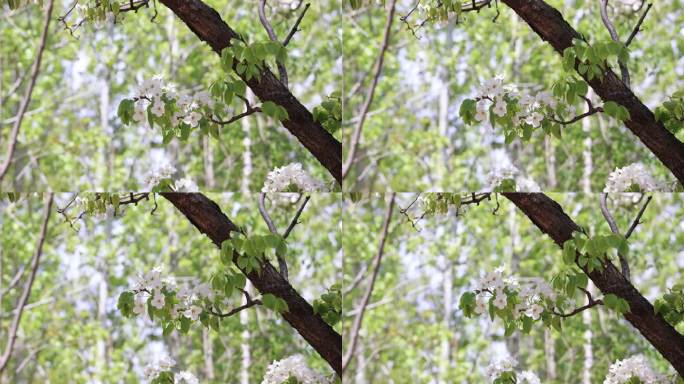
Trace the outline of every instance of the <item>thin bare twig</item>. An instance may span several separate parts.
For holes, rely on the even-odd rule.
[[[270,40],[278,42],[279,41],[275,32],[271,24],[267,18],[265,12],[266,0],[259,0],[258,11],[260,21],[269,36]],[[283,63],[277,61],[277,65],[280,77],[280,82],[286,87],[288,87],[288,78],[287,71]]]
[[[287,36],[283,42],[283,46],[287,46],[296,33],[296,32],[300,30],[298,28],[302,20],[310,6],[310,3],[306,3],[304,8]]]
[[[23,119],[31,100],[33,91],[40,71],[40,67],[44,50],[46,46],[49,28],[54,4],[54,0],[50,0],[45,11],[44,24],[36,58],[33,64],[30,81],[20,105],[19,109],[16,115],[16,119],[12,128],[9,139],[6,157],[4,161],[0,166],[0,182],[8,171],[17,145],[18,136]]]
[[[342,374],[348,366],[354,353],[358,339],[360,329],[365,311],[370,299],[379,270],[383,255],[389,227],[393,211],[396,194],[392,192],[386,213],[379,241],[378,249],[373,261],[373,270],[372,275],[360,304],[358,312],[354,319],[350,332],[350,344],[342,360]]]
[[[620,234],[619,229],[616,222],[614,218],[608,209],[607,204],[607,194],[603,192],[600,196],[600,208],[602,213],[604,217],[608,223],[612,233],[619,235]],[[628,262],[626,258],[623,254],[619,253],[618,254],[621,270],[622,275],[628,280],[630,280],[631,273],[630,272],[630,268]]]
[[[641,218],[644,213],[646,208],[650,202],[652,198],[652,196],[648,196],[646,201],[638,213],[627,232],[626,233],[624,237],[628,239],[636,228],[641,222]]]
[[[258,201],[258,208],[261,215],[268,227],[270,232],[276,235],[279,235],[276,227],[267,211],[265,207],[265,200],[266,194],[262,192],[259,194]],[[279,272],[282,277],[286,280],[288,280],[288,269],[287,264],[284,258],[280,255],[276,254],[277,259],[279,268]]]
[[[368,90],[365,101],[361,110],[360,117],[356,123],[350,144],[348,157],[342,168],[342,179],[345,178],[355,161],[356,152],[359,144],[364,123],[373,100],[376,88],[383,69],[384,57],[389,45],[391,34],[391,30],[394,17],[397,0],[392,0],[390,4],[390,8],[388,13],[384,31],[384,36],[380,51],[375,63],[375,71],[372,83]]]
[[[0,358],[0,375],[7,366],[15,344],[18,330],[24,308],[30,295],[32,286],[35,279],[42,255],[43,247],[47,234],[49,220],[52,208],[54,194],[50,193],[47,198],[40,232],[31,262],[31,272],[26,280],[22,294],[19,299],[16,311],[8,332],[8,338],[5,350]],[[52,6],[52,0],[51,2],[49,6]]]
[[[565,318],[570,317],[595,306],[604,304],[601,299],[595,300],[589,291],[582,288],[578,288],[584,291],[588,299],[588,304],[581,307],[579,307],[568,313],[563,313],[557,312],[552,310],[552,313],[560,317]]]
[[[640,28],[644,20],[652,6],[652,3],[649,3],[646,9],[638,21],[635,27],[628,38],[625,43],[625,46],[629,46],[637,34],[640,30]],[[643,7],[643,2],[642,5]]]
[[[301,215],[306,205],[310,199],[310,196],[306,196],[302,204],[301,204],[283,235],[283,238],[286,239],[294,228],[298,223],[299,218]]]
[[[608,16],[607,10],[608,0],[599,0],[601,18],[604,24],[609,32],[611,39],[615,42],[620,42],[620,40],[616,30],[613,24],[610,20]],[[621,75],[623,83],[628,87],[630,87],[630,78],[629,71],[625,63],[620,59],[618,59],[618,64],[620,68]]]

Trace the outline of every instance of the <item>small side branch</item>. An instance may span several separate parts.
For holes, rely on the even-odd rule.
[[[628,38],[625,43],[625,46],[629,46],[640,30],[642,24],[644,20],[652,6],[652,3],[649,3],[646,9],[638,21],[635,27]]]
[[[607,11],[608,0],[600,0],[599,2],[601,18],[613,41],[616,42],[620,42],[620,40],[616,30],[611,20],[609,19]],[[626,65],[622,60],[618,59],[618,64],[620,68],[621,75],[623,83],[628,87],[630,87],[630,78],[629,71]]]
[[[292,28],[287,36],[283,42],[283,46],[287,46],[296,33],[297,32],[299,31],[299,26],[307,11],[310,7],[310,3],[307,3]]]
[[[266,0],[260,0],[258,6],[258,12],[260,21],[267,33],[271,41],[279,41],[275,32],[271,24],[266,16],[265,10],[266,4]],[[277,65],[280,77],[280,82],[286,87],[288,87],[288,78],[287,71],[283,63],[277,61]]]
[[[648,196],[646,201],[638,213],[625,235],[625,238],[629,238],[632,234],[636,228],[641,222],[641,218],[644,214],[645,210],[652,199],[652,196]]]
[[[620,234],[619,229],[616,222],[614,218],[608,209],[607,204],[607,194],[603,192],[600,196],[600,208],[603,215],[609,225],[611,232],[618,235]],[[630,272],[630,268],[628,262],[626,258],[622,253],[618,253],[622,275],[628,280],[630,280],[631,273]]]
[[[589,303],[581,307],[579,307],[568,313],[564,313],[560,312],[552,311],[553,314],[563,318],[571,317],[583,311],[594,307],[600,305],[604,304],[601,299],[595,300],[591,294],[588,290],[582,288],[578,288],[585,292]]]
[[[225,318],[230,317],[244,310],[252,307],[258,305],[263,305],[260,299],[253,300],[247,291],[243,290],[242,291],[244,294],[246,299],[246,303],[240,306],[235,308],[228,312],[224,313],[220,312],[221,311],[208,310],[209,313],[217,317],[221,318]]]
[[[250,103],[248,99],[244,97],[239,97],[245,102],[246,108],[245,112],[239,114],[234,116],[227,120],[220,120],[213,118],[215,117],[210,117],[210,121],[216,124],[223,125],[228,125],[233,123],[245,117],[252,115],[252,114],[261,112],[261,107],[253,107]]]
[[[604,112],[603,107],[595,107],[589,98],[583,96],[583,97],[587,104],[588,109],[585,113],[578,115],[571,119],[566,121],[556,120],[558,119],[551,118],[551,120],[559,124],[564,125],[568,125],[576,122],[584,118],[595,114]]]
[[[285,232],[284,231],[283,237],[284,239],[288,239],[287,238],[294,228],[299,222],[298,220],[302,213],[306,205],[310,199],[310,196],[306,196],[303,202],[298,209]]]
[[[259,194],[258,203],[258,208],[261,215],[268,227],[270,232],[276,235],[279,235],[276,227],[267,210],[265,206],[265,198],[266,194],[262,192]],[[286,280],[288,280],[288,269],[286,261],[281,255],[276,255],[279,267],[279,272],[282,277]]]

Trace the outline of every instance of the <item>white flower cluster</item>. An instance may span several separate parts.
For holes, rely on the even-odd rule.
[[[151,297],[151,305],[158,309],[163,309],[167,301],[163,291],[168,291],[176,289],[176,297],[180,302],[174,306],[171,312],[172,319],[177,319],[182,315],[196,322],[203,310],[200,304],[204,299],[213,300],[215,296],[215,292],[209,284],[204,283],[198,284],[192,287],[186,284],[176,287],[175,279],[171,278],[162,279],[162,271],[161,267],[156,267],[147,273],[139,276],[134,286],[135,295],[133,312],[137,315],[147,315],[147,301]]]
[[[638,378],[643,384],[657,384],[665,381],[664,377],[654,372],[642,355],[636,355],[623,360],[618,360],[609,367],[609,372],[603,383],[606,384],[619,384],[628,382],[631,378]]]
[[[310,192],[325,191],[324,184],[314,179],[307,173],[303,169],[301,163],[292,163],[280,168],[276,168],[268,173],[266,180],[261,191],[267,193],[284,192]]]
[[[622,168],[617,168],[612,172],[610,173],[603,192],[610,193],[629,192],[633,186],[637,186],[641,192],[650,192],[665,191],[665,186],[657,182],[642,163],[634,163]]]
[[[149,380],[153,380],[162,372],[171,370],[176,363],[170,356],[166,355],[157,358],[156,360],[145,367],[143,372],[146,379]]]
[[[505,309],[508,305],[508,299],[505,291],[512,292],[517,291],[520,302],[513,308],[513,313],[517,315],[521,315],[525,314],[537,321],[544,310],[542,304],[545,299],[555,300],[556,294],[550,286],[542,280],[538,280],[521,284],[516,277],[503,277],[504,267],[499,267],[492,272],[488,272],[480,279],[477,289],[475,312],[480,315],[487,311],[486,295],[490,294],[494,296],[493,305],[499,309]]]
[[[275,361],[269,365],[262,381],[261,384],[281,384],[291,377],[295,377],[300,384],[325,384],[329,382],[321,375],[317,373],[307,366],[304,356],[297,354],[278,361]]]
[[[517,360],[511,357],[512,358],[506,358],[493,361],[487,366],[486,370],[486,374],[492,381],[496,379],[505,372],[510,372],[514,370],[517,365]]]
[[[507,104],[506,97],[510,100],[517,102],[521,110],[512,117],[513,124],[517,126],[524,122],[536,128],[540,126],[544,116],[542,113],[546,107],[555,108],[557,104],[556,100],[550,93],[545,91],[539,92],[533,96],[527,93],[521,93],[515,85],[508,85],[504,86],[502,76],[498,76],[493,79],[488,80],[483,83],[480,88],[477,99],[475,119],[481,122],[485,122],[488,117],[488,112],[490,105],[494,105],[492,112],[501,118],[507,114]]]
[[[504,180],[511,179],[515,180],[516,184],[516,191],[523,192],[540,192],[541,189],[537,183],[532,179],[523,175],[516,167],[510,164],[506,164],[502,165],[495,165],[488,175],[487,180],[487,191],[492,191],[498,187]]]
[[[176,168],[169,164],[165,164],[149,172],[145,178],[145,182],[150,189],[151,189],[158,185],[163,179],[172,179],[174,174],[176,173]],[[175,192],[198,192],[199,188],[195,182],[188,178],[182,178],[177,180],[171,185],[171,189]]]
[[[168,356],[163,356],[144,368],[144,375],[146,379],[151,381],[155,379],[161,372],[170,371],[176,364],[174,360]],[[174,374],[174,384],[180,384],[184,383],[189,384],[198,384],[199,381],[195,375],[188,371],[182,371],[177,374]]]
[[[159,74],[150,79],[144,81],[138,90],[134,109],[133,120],[144,125],[147,120],[147,110],[150,106],[150,112],[157,117],[163,116],[166,112],[166,104],[164,99],[174,101],[178,110],[174,112],[171,118],[171,122],[174,127],[178,126],[182,122],[192,127],[196,128],[203,115],[198,111],[203,107],[213,108],[214,102],[207,91],[202,91],[195,94],[194,97],[185,92],[181,93],[177,92],[174,84],[164,84],[163,79]]]
[[[516,359],[512,358],[505,358],[492,362],[486,369],[486,373],[490,380],[494,381],[506,372],[514,372],[515,368],[518,364]],[[520,384],[524,383],[535,384],[541,384],[539,377],[531,371],[523,371],[516,374],[517,381],[516,382]]]

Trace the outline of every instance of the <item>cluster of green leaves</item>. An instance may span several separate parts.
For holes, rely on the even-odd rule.
[[[175,379],[175,374],[171,371],[162,371],[158,373],[158,374],[151,382],[151,384],[172,384],[176,382]]]
[[[160,117],[152,113],[153,102],[149,103],[146,110],[147,118],[150,128],[160,127],[163,140],[163,144],[169,144],[175,137],[181,141],[187,141],[192,130],[197,129],[192,127],[183,120],[179,121],[177,125],[172,124],[172,117],[178,112],[183,112],[176,104],[177,100],[164,94],[161,98],[164,104],[164,113]],[[212,110],[205,106],[196,111],[204,116],[199,120],[198,125],[199,129],[204,133],[209,133],[216,138],[218,138],[218,126],[210,121],[206,116],[214,112],[221,112],[226,105],[217,102]],[[117,112],[118,115],[124,125],[130,125],[134,123],[133,117],[135,108],[136,99],[123,99],[120,103]]]
[[[234,70],[238,75],[242,76],[249,81],[254,78],[259,80],[262,72],[268,64],[273,64],[278,63],[285,64],[288,56],[286,47],[277,41],[259,41],[249,44],[242,39],[231,39],[230,45],[222,50],[221,55],[221,62],[224,70],[228,72]]]
[[[586,289],[588,282],[588,277],[583,271],[578,271],[574,268],[568,268],[562,270],[551,279],[551,286],[558,292],[563,292],[568,298],[572,298],[579,292],[578,288]]]
[[[511,144],[517,137],[525,143],[530,140],[536,128],[525,120],[521,120],[515,123],[514,118],[522,109],[518,102],[518,99],[506,94],[503,99],[506,103],[506,114],[500,117],[494,113],[494,102],[489,107],[488,120],[494,129],[498,126],[502,128],[506,144]],[[465,99],[461,105],[459,111],[459,115],[463,120],[466,125],[473,125],[481,123],[475,119],[477,104],[477,100],[473,99]],[[544,116],[539,126],[545,133],[550,134],[560,138],[560,125],[546,117],[555,113],[551,107],[546,106],[538,111]]]
[[[326,100],[321,103],[322,104],[313,108],[313,117],[315,121],[320,123],[329,133],[333,134],[339,130],[341,126],[342,116],[341,94],[336,91],[329,95]]]
[[[684,126],[684,90],[680,90],[672,94],[668,100],[656,108],[655,113],[656,120],[662,122],[668,130],[675,134],[677,134]]]
[[[163,287],[161,291],[165,299],[163,308],[157,308],[152,305],[152,295],[149,295],[147,302],[147,313],[152,321],[158,319],[161,323],[164,337],[171,334],[176,329],[185,335],[189,332],[192,320],[182,313],[175,320],[172,314],[175,305],[180,304],[180,300],[176,296],[176,292],[168,289],[167,287]],[[132,291],[124,291],[119,295],[117,307],[123,316],[128,318],[136,316],[133,311],[136,292]],[[200,318],[205,326],[211,326],[214,330],[219,330],[219,318],[210,315],[205,311],[203,311]]]
[[[498,318],[502,320],[505,331],[504,335],[509,338],[514,332],[519,329],[522,333],[529,334],[535,321],[540,321],[547,327],[561,331],[561,318],[555,315],[549,310],[557,304],[546,297],[540,304],[544,309],[538,320],[536,320],[524,313],[515,313],[516,306],[521,303],[518,292],[507,287],[503,289],[507,299],[506,307],[502,309],[497,308],[494,304],[494,295],[491,296],[488,301],[487,311],[491,320]],[[459,307],[463,312],[465,316],[470,318],[478,315],[475,311],[477,293],[470,291],[465,293],[460,297]],[[566,298],[560,297],[556,301],[562,301]]]
[[[451,207],[458,209],[461,205],[462,201],[462,196],[457,193],[427,193],[423,195],[422,206],[423,204],[424,213],[428,215],[443,214],[447,213]]]
[[[610,66],[615,66],[619,60],[625,64],[629,58],[629,50],[623,43],[610,40],[589,44],[584,40],[575,38],[572,45],[563,51],[563,67],[566,71],[574,73],[575,69],[582,75],[586,76],[590,81],[597,77],[601,81]]]
[[[329,325],[334,326],[340,321],[342,313],[342,303],[341,286],[338,284],[334,284],[328,288],[328,292],[324,294],[318,299],[314,299],[313,306],[314,312],[322,317]]]
[[[246,276],[240,272],[235,270],[232,266],[228,266],[225,271],[217,272],[211,277],[210,282],[213,289],[217,292],[222,292],[226,298],[230,298],[233,294],[242,292],[244,290],[246,283]]]
[[[655,312],[662,315],[665,320],[673,326],[675,327],[684,322],[684,284],[679,283],[671,287],[668,293],[657,299],[654,304]]]
[[[581,232],[577,231],[573,233],[573,238],[566,241],[563,245],[563,261],[568,265],[574,265],[576,261],[580,267],[586,268],[590,274],[595,270],[602,271],[604,267],[604,262],[612,255],[620,255],[627,257],[629,253],[629,245],[627,240],[623,235],[610,233],[611,234],[601,234],[590,237]]]
[[[284,256],[287,252],[287,244],[285,240],[282,236],[270,233],[265,235],[254,235],[248,236],[237,232],[233,232],[234,236],[221,244],[220,258],[224,265],[232,265],[233,258],[236,257],[236,262],[239,268],[243,269],[248,273],[255,271],[259,272],[261,268],[261,263],[268,255]]]

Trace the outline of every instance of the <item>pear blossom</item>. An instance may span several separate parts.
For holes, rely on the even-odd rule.
[[[500,100],[498,101],[497,101],[494,107],[493,111],[497,116],[502,117],[506,115],[507,110],[507,106],[505,101],[504,100]]]
[[[164,116],[165,108],[164,102],[159,98],[155,98],[151,109],[151,113],[158,117]]]
[[[507,304],[507,296],[504,294],[497,294],[494,299],[493,304],[496,308],[502,309],[506,308]]]
[[[133,309],[133,313],[137,315],[143,315],[146,311],[147,310],[147,306],[145,298],[139,295],[137,296],[136,296]]]
[[[325,384],[329,382],[322,376],[307,366],[304,356],[297,354],[278,361],[275,361],[269,365],[262,381],[261,384],[281,384],[291,377],[296,378],[297,382],[303,384]]]
[[[278,192],[309,192],[322,191],[325,189],[322,183],[314,179],[304,171],[300,163],[293,163],[280,168],[276,168],[272,171],[268,173],[266,180],[261,192],[271,193]]]
[[[528,116],[527,120],[528,124],[529,124],[536,128],[540,126],[541,122],[544,118],[542,114],[538,112],[533,112]]]
[[[645,167],[642,163],[634,163],[622,168],[617,168],[609,174],[604,191],[607,193],[629,192],[634,185],[642,192],[649,192],[664,191],[667,189],[656,180]]]
[[[475,115],[475,119],[480,122],[483,122],[487,120],[487,113],[484,111],[477,111]]]
[[[194,321],[198,321],[199,316],[202,312],[202,308],[201,308],[197,306],[193,305],[185,311],[184,315]]]
[[[197,127],[198,124],[202,117],[203,116],[199,113],[195,111],[191,112],[185,117],[184,122],[191,126],[192,127]]]
[[[160,291],[156,291],[156,292],[151,302],[152,306],[153,306],[158,309],[162,309],[164,307],[165,303],[165,298],[164,294]]]
[[[620,384],[628,382],[633,378],[638,378],[643,384],[657,384],[665,381],[665,377],[656,373],[649,365],[643,355],[636,355],[623,360],[618,360],[609,367],[609,371],[603,383],[604,384]]]
[[[502,373],[506,372],[510,372],[514,370],[515,366],[517,366],[517,360],[511,357],[497,360],[492,362],[487,366],[486,371],[486,375],[493,381],[499,377]]]
[[[177,384],[185,383],[190,384],[198,384],[199,380],[193,374],[188,371],[182,371],[180,372],[174,376],[174,383]]]
[[[543,311],[543,307],[538,304],[533,304],[529,309],[528,315],[535,320],[537,320],[540,318],[541,314]]]
[[[175,182],[173,186],[173,190],[176,192],[198,192],[199,188],[196,183],[192,180],[187,178],[181,178]]]
[[[474,308],[475,313],[479,315],[485,313],[487,308],[486,304],[484,300],[481,296],[478,296],[476,300],[476,304],[475,309]]]
[[[521,371],[520,375],[517,375],[518,381],[518,383],[540,384],[541,382],[539,378],[536,374],[531,371]]]

